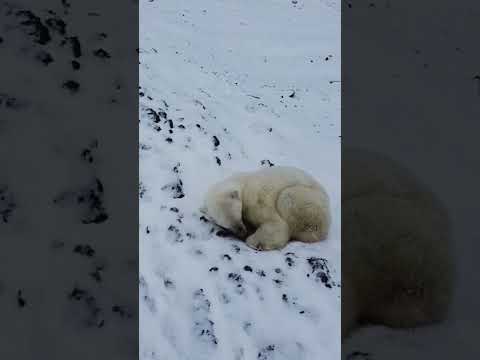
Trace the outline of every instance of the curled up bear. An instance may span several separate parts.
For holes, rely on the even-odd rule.
[[[329,198],[324,188],[311,176],[305,172],[294,167],[282,166],[277,166],[250,172],[236,173],[224,180],[214,185],[208,190],[202,211],[218,225],[230,231],[241,239],[245,239],[247,245],[257,250],[272,250],[284,248],[290,240],[294,240],[311,243],[327,239],[331,221]]]
[[[407,168],[386,156],[360,149],[345,149],[342,154],[342,256],[342,339],[347,338],[356,328],[366,325],[380,325],[392,328],[413,328],[438,323],[446,318],[452,301],[455,270],[451,239],[452,234],[449,214],[437,195],[417,179]]]

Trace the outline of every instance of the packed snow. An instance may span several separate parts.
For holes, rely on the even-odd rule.
[[[335,1],[302,0],[296,1],[142,0],[140,4],[140,107],[139,111],[140,175],[139,263],[140,281],[140,358],[160,360],[237,360],[246,359],[281,360],[340,359],[340,23],[340,3]],[[331,201],[332,225],[328,240],[315,244],[291,243],[282,251],[256,252],[237,239],[228,237],[216,226],[203,217],[199,210],[207,187],[237,171],[245,171],[276,165],[292,165],[305,170],[317,178],[327,190]]]

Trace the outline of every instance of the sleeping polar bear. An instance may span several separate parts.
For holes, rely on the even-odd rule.
[[[202,210],[208,216],[218,225],[229,230],[240,238],[245,239],[248,246],[258,250],[265,250],[282,249],[291,239],[309,243],[322,240],[327,237],[331,221],[328,195],[322,186],[312,177],[303,171],[293,167],[284,167],[278,166],[251,172],[237,173],[226,179],[212,186],[206,194],[205,204]]]
[[[344,149],[342,155],[342,259],[342,339],[346,339],[357,328],[363,325],[381,325],[393,328],[412,328],[442,321],[447,317],[453,295],[455,267],[451,238],[452,234],[450,217],[445,207],[433,192],[416,178],[407,168],[386,156],[360,149]]]

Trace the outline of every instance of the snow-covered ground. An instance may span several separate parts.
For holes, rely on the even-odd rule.
[[[369,56],[355,58],[355,67],[349,82],[350,103],[356,111],[359,121],[350,121],[346,133],[357,134],[349,138],[349,144],[375,151],[398,160],[434,191],[450,212],[452,218],[454,257],[456,265],[454,301],[449,320],[442,324],[409,330],[394,330],[379,326],[368,327],[356,332],[343,348],[348,360],[403,359],[478,359],[480,352],[478,344],[480,299],[477,290],[480,279],[478,268],[478,256],[480,249],[478,238],[478,196],[471,196],[477,193],[480,180],[478,152],[478,132],[472,119],[479,119],[478,94],[473,74],[478,74],[478,46],[474,45],[467,30],[478,23],[477,14],[466,2],[436,2],[434,11],[427,3],[399,1],[380,10],[383,5],[377,7],[373,13],[367,1],[354,7],[355,13],[344,13],[344,31],[348,39],[347,47],[356,41]],[[392,100],[383,97],[370,101],[353,95],[363,92],[366,83],[388,87],[387,92]],[[366,129],[375,129],[375,135],[362,136]],[[374,61],[372,66],[371,59],[387,59],[383,64]],[[451,19],[463,19],[454,25]],[[354,32],[345,26],[356,26]],[[378,71],[369,71],[378,64]],[[381,27],[383,35],[376,35]],[[390,75],[395,71],[395,81]],[[349,16],[358,18],[354,22]]]
[[[336,1],[302,0],[235,0],[170,0],[154,1],[140,0],[140,112],[139,116],[140,150],[140,358],[161,360],[322,359],[340,359],[340,25],[340,3]],[[199,212],[202,198],[208,186],[234,172],[276,165],[292,165],[307,170],[325,186],[331,199],[333,221],[330,235],[326,241],[312,245],[291,243],[282,251],[256,252],[237,240],[224,237],[217,227],[205,221]]]

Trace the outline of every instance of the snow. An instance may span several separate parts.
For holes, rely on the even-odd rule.
[[[297,4],[287,1],[180,1],[140,2],[140,287],[140,359],[337,359],[340,355],[340,85],[340,23],[339,3],[300,0]],[[310,172],[325,186],[331,198],[333,218],[331,233],[327,241],[312,245],[292,243],[281,251],[255,252],[238,240],[217,236],[217,227],[200,219],[199,207],[207,187],[235,171],[252,170],[268,164],[297,166]],[[213,135],[221,142],[215,148]]]
[[[139,263],[140,281],[140,358],[162,360],[321,359],[339,359],[340,352],[340,82],[340,2],[305,0],[234,1],[206,0],[197,2],[181,0],[142,1],[140,5],[140,107],[139,111],[140,173]],[[291,243],[282,251],[256,252],[238,240],[223,237],[218,228],[202,219],[199,210],[203,196],[209,186],[236,171],[252,170],[271,165],[292,165],[303,169],[315,176],[325,187],[331,199],[332,227],[328,240],[315,244]],[[214,135],[220,143],[214,146]]]
[[[445,323],[409,330],[395,330],[380,326],[371,326],[356,332],[343,348],[348,359],[470,359],[479,358],[478,335],[478,311],[479,297],[475,284],[479,284],[478,257],[479,247],[478,236],[472,235],[478,233],[478,197],[471,195],[477,192],[480,176],[478,169],[478,151],[472,147],[478,144],[478,131],[473,131],[471,119],[478,117],[478,95],[473,78],[478,71],[478,58],[461,55],[476,53],[476,48],[465,34],[466,29],[477,23],[476,12],[452,2],[437,2],[434,17],[430,5],[421,6],[420,2],[397,2],[392,8],[368,14],[368,5],[355,6],[355,15],[364,26],[358,26],[356,31],[347,31],[348,44],[358,43],[368,56],[356,57],[351,79],[350,99],[361,121],[350,121],[345,131],[356,135],[349,138],[350,144],[383,154],[398,160],[434,191],[450,212],[453,229],[452,242],[456,267],[454,300],[449,319]],[[392,102],[381,96],[370,102],[352,95],[359,93],[366,83],[388,88],[387,93]],[[390,87],[392,68],[398,76]],[[462,18],[462,22],[452,26],[451,19]],[[362,136],[368,129],[375,129],[374,134]],[[350,356],[356,351],[368,354],[364,356]],[[348,19],[349,26],[356,26],[354,21]],[[384,29],[379,36],[378,28]],[[370,71],[377,66],[379,71]],[[378,116],[367,116],[373,112]],[[415,50],[422,52],[420,57]]]

